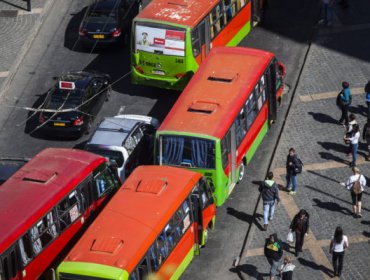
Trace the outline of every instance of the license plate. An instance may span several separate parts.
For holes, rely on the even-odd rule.
[[[93,38],[96,39],[104,39],[105,37],[105,36],[100,34],[97,34],[93,35]]]
[[[63,127],[67,124],[64,123],[54,122],[54,126],[63,126]]]
[[[153,73],[157,75],[165,75],[164,71],[160,70],[153,70]]]

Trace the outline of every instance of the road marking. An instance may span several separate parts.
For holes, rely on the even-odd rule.
[[[118,115],[122,115],[124,113],[126,106],[121,106],[117,114]]]
[[[8,71],[0,71],[0,78],[4,78],[8,76],[9,76],[10,72]]]
[[[357,235],[353,236],[348,236],[349,244],[351,247],[351,244],[355,244],[364,242],[368,242],[369,238],[362,235]],[[264,254],[264,247],[258,247],[260,248],[256,248],[248,250],[246,254],[246,257],[263,256]],[[325,239],[323,240],[317,240],[318,245],[321,247],[329,247],[330,245],[330,239]],[[303,247],[303,249],[308,249],[307,246],[306,242]]]
[[[39,14],[43,12],[43,8],[35,8],[30,11],[28,11],[22,10],[18,11],[18,15],[22,15],[35,14]]]
[[[307,95],[303,95],[299,96],[301,102],[308,102],[327,99],[334,98],[336,98],[339,92],[340,91],[332,91],[330,92],[326,92],[318,93]],[[354,95],[364,94],[364,88],[357,87],[359,88],[351,88],[351,94]]]

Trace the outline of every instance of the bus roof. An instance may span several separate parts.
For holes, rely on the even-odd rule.
[[[202,63],[200,67],[180,96],[158,130],[159,133],[164,131],[173,132],[180,132],[200,134],[220,138],[224,136],[240,110],[246,99],[246,95],[241,93],[250,93],[270,62],[274,55],[266,51],[239,47],[217,47],[212,49],[206,60]]]
[[[95,168],[106,160],[105,158],[85,151],[71,149],[53,148],[49,148],[42,151],[34,157],[20,169],[0,187],[0,252],[2,252],[16,240],[36,222],[53,207]]]
[[[88,262],[121,268],[131,273],[175,212],[188,195],[197,181],[201,178],[201,174],[189,170],[165,166],[139,166],[133,172],[78,242],[70,252],[64,261]]]
[[[145,8],[137,17],[139,19],[147,19],[167,22],[186,26],[193,27],[205,17],[209,12],[220,0],[152,0]]]

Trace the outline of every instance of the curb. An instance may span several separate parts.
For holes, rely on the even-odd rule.
[[[48,15],[50,10],[55,2],[55,0],[47,0],[44,6],[43,11],[40,16],[36,21],[34,25],[31,29],[28,36],[21,49],[13,64],[10,68],[8,77],[5,80],[2,86],[0,86],[0,101],[1,101],[8,89],[21,64],[40,29],[44,21]]]

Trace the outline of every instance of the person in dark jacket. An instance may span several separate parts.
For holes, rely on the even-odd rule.
[[[264,225],[264,229],[266,232],[268,224],[268,221],[273,219],[275,207],[275,200],[277,205],[280,201],[278,188],[276,184],[273,180],[274,174],[273,176],[273,172],[270,171],[267,176],[267,179],[261,183],[260,187],[259,185],[259,190],[261,194],[263,203],[263,211]]]
[[[266,256],[267,260],[271,266],[270,273],[270,280],[273,280],[277,273],[277,269],[279,266],[283,253],[282,247],[280,242],[277,237],[276,233],[270,235],[268,239],[266,239],[266,241],[264,249],[264,255]]]
[[[363,133],[362,137],[365,142],[366,140],[367,146],[368,156],[367,154],[366,159],[366,160],[370,161],[370,118],[368,118],[366,123],[363,128]]]
[[[296,180],[297,172],[297,168],[299,164],[299,160],[296,154],[295,153],[295,149],[290,147],[286,162],[286,178],[287,184],[286,189],[290,192],[288,193],[292,195],[296,194],[296,190],[297,184]],[[292,183],[292,189],[290,186]]]
[[[365,98],[367,106],[367,118],[370,118],[370,79],[365,86],[364,88],[365,94]]]
[[[303,244],[304,242],[304,238],[307,234],[309,229],[309,215],[307,211],[303,209],[301,209],[295,216],[292,221],[290,226],[290,230],[295,233],[296,238],[295,247],[295,255],[298,256],[300,251],[301,253],[302,251]]]

